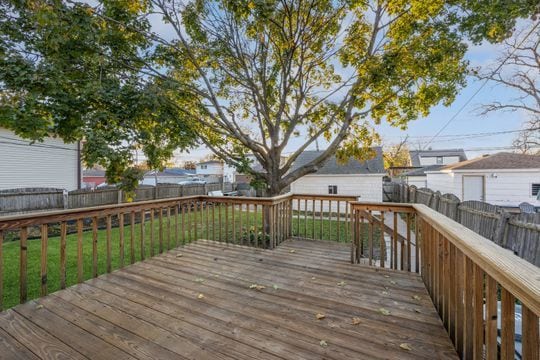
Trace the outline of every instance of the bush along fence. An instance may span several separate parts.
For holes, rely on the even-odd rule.
[[[462,201],[456,196],[452,194],[443,194],[435,192],[428,188],[417,188],[416,186],[396,183],[385,184],[385,201],[408,203],[418,203],[423,204],[463,225],[499,245],[514,252],[518,256],[540,267],[540,213],[510,213],[501,207],[480,201]]]
[[[119,189],[114,187],[92,190],[86,189],[76,190],[68,192],[62,189],[46,188],[33,188],[4,190],[0,191],[0,216],[12,215],[22,213],[51,210],[72,209],[134,202],[199,195],[205,195],[209,192],[222,190],[222,183],[211,183],[207,184],[190,184],[186,185],[170,184],[164,184],[156,186],[141,186],[136,189],[133,194],[125,194]],[[226,182],[224,186],[225,191],[232,191],[234,185]]]

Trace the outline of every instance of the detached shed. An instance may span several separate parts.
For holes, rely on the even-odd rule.
[[[435,191],[454,194],[464,201],[471,200],[483,201],[500,206],[517,206],[523,202],[528,202],[536,206],[540,206],[539,194],[540,190],[540,156],[510,153],[497,153],[446,166],[436,171],[426,171],[427,179],[427,187]]]
[[[291,192],[296,193],[325,194],[352,195],[359,196],[364,201],[382,202],[382,193],[383,178],[386,174],[384,167],[381,147],[374,148],[376,156],[369,160],[361,162],[351,158],[346,164],[339,164],[334,155],[315,173],[307,175],[295,181],[291,186]],[[320,155],[323,151],[304,151],[297,159],[291,168],[294,170],[310,162]]]

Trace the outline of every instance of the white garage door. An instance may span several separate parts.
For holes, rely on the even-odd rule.
[[[484,201],[484,176],[463,176],[463,201],[471,200]]]

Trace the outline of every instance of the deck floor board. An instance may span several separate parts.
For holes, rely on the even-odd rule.
[[[350,252],[348,244],[296,239],[286,241],[273,251],[203,240],[182,247],[19,306],[0,314],[0,352],[2,359],[38,358],[151,359],[318,359],[457,359],[456,354],[421,280],[416,274],[349,264]],[[261,289],[253,289],[250,285],[263,285]],[[399,346],[408,343],[411,351]],[[317,314],[325,314],[324,319],[317,319]]]

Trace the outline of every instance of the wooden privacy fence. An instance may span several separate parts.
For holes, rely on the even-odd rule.
[[[5,190],[0,192],[0,216],[39,211],[82,208],[117,204],[135,201],[135,202],[198,195],[206,195],[208,192],[222,190],[222,183],[211,183],[207,184],[187,184],[183,185],[173,184],[161,184],[156,187],[141,184],[132,194],[125,194],[117,188],[107,188],[91,190],[86,189],[76,190],[68,192],[61,189],[38,188]],[[233,184],[225,183],[223,187],[226,192],[233,190]]]
[[[0,308],[8,307],[85,280],[113,270],[198,239],[204,239],[263,248],[273,248],[293,235],[308,238],[318,237],[336,241],[348,241],[350,237],[350,220],[347,202],[357,197],[298,195],[288,194],[270,198],[190,196],[103,206],[18,215],[0,218]],[[7,237],[17,240],[1,244]],[[18,273],[12,270],[18,266]],[[31,266],[39,264],[39,269]]]
[[[516,214],[507,212],[504,208],[480,201],[467,201],[461,202],[459,198],[452,194],[441,194],[426,188],[417,189],[414,185],[410,186],[403,184],[398,187],[400,194],[397,198],[406,200],[411,203],[416,203],[425,205],[459,223],[499,245],[511,250],[520,257],[540,267],[540,214]]]
[[[352,202],[354,232],[351,256],[354,263],[367,262],[378,267],[393,268],[419,273],[460,357],[464,359],[514,359],[516,355],[515,348],[516,339],[522,346],[520,356],[524,359],[538,359],[540,344],[539,326],[540,304],[540,269],[465,227],[423,204],[380,204]],[[515,333],[516,303],[521,303],[522,330],[520,340]],[[379,225],[381,233],[387,233],[391,241],[382,240],[378,245],[373,242],[374,234],[371,229]],[[404,239],[399,240],[398,231],[399,218],[407,219]],[[372,258],[375,247],[384,246],[379,250],[385,255],[376,261]],[[368,220],[370,229],[367,234],[358,228]],[[394,219],[388,230],[383,226],[386,218]]]

